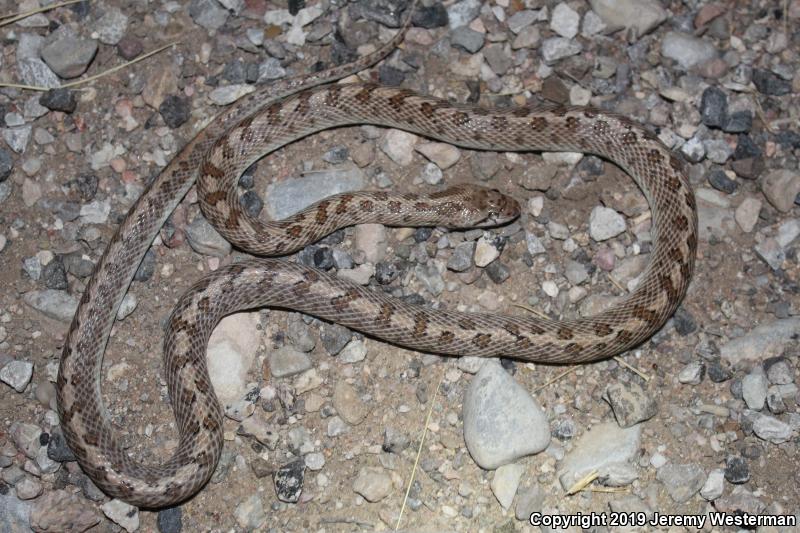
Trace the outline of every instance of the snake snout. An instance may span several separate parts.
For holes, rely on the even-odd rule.
[[[481,210],[484,214],[484,218],[477,226],[488,226],[501,225],[510,222],[519,216],[521,212],[520,205],[516,200],[496,189],[483,189],[481,196]]]

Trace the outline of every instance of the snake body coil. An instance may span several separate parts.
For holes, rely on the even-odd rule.
[[[697,221],[694,197],[680,161],[651,134],[625,117],[586,108],[521,108],[497,110],[459,105],[400,89],[366,85],[320,85],[374,64],[403,37],[401,32],[377,52],[350,65],[297,80],[286,81],[249,96],[222,115],[192,140],[168,165],[135,204],[102,256],[84,293],[65,342],[57,384],[59,414],[66,439],[85,472],[108,494],[142,507],[157,508],[181,502],[199,490],[213,473],[222,449],[222,413],[208,377],[204,351],[210,332],[222,316],[240,309],[269,305],[303,312],[359,330],[386,341],[419,350],[453,355],[506,356],[536,362],[573,363],[606,358],[637,345],[658,330],[675,310],[686,291],[694,265]],[[247,216],[236,201],[235,184],[239,173],[264,154],[317,131],[338,126],[367,123],[403,129],[464,147],[502,151],[572,151],[596,154],[614,162],[630,174],[643,191],[651,207],[653,246],[649,265],[635,291],[615,306],[594,317],[564,321],[527,317],[442,311],[410,304],[307,267],[275,259],[251,260],[231,265],[202,280],[183,297],[172,314],[165,344],[165,375],[180,434],[178,449],[165,464],[144,466],[132,460],[116,438],[100,395],[101,361],[117,309],[142,258],[166,219],[199,176],[198,195],[204,214],[232,243],[257,255],[286,254],[340,226],[368,221],[379,211],[387,213],[388,223],[404,225],[433,216],[443,225],[455,215],[468,219],[482,210],[500,221],[513,215],[517,206],[498,193],[477,187],[459,187],[431,196],[352,193],[323,201],[288,220],[264,223]]]

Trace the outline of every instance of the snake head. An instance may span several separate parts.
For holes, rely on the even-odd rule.
[[[518,202],[514,199],[496,189],[490,189],[481,187],[476,190],[474,197],[476,219],[472,221],[475,227],[489,227],[505,224],[517,218],[521,214],[521,209]]]

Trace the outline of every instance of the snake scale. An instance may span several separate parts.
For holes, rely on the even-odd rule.
[[[408,13],[402,29],[386,44],[355,62],[320,73],[284,80],[246,96],[214,120],[180,151],[135,203],[105,250],[84,292],[64,344],[57,383],[58,408],[64,436],[83,470],[107,494],[144,508],[159,508],[182,502],[200,490],[212,475],[223,448],[223,414],[208,377],[205,350],[210,333],[222,316],[248,307],[271,306],[302,312],[352,328],[388,342],[418,350],[452,355],[501,356],[546,363],[578,363],[609,357],[643,342],[662,326],[683,299],[693,270],[697,240],[697,222],[694,196],[679,158],[663,146],[654,135],[625,117],[593,109],[568,107],[491,109],[452,103],[406,90],[366,84],[341,85],[329,83],[373,65],[399,44],[411,19]],[[196,181],[202,212],[231,243],[256,255],[286,255],[342,226],[375,221],[395,225],[487,225],[507,221],[518,215],[518,203],[497,191],[466,184],[428,195],[375,192],[348,193],[328,198],[284,221],[262,222],[247,215],[238,205],[236,189],[238,174],[263,155],[313,132],[353,124],[371,124],[401,129],[467,148],[501,151],[566,151],[590,153],[610,160],[630,174],[644,193],[651,207],[653,244],[650,262],[636,289],[616,305],[593,317],[560,321],[539,318],[436,310],[411,304],[300,264],[269,258],[236,262],[202,279],[180,299],[171,316],[164,344],[165,377],[180,436],[174,455],[161,465],[146,465],[134,461],[120,443],[101,398],[101,363],[117,310],[135,272],[163,223]]]

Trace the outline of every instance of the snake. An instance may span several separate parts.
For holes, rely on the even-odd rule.
[[[653,133],[626,116],[588,107],[528,106],[493,109],[439,99],[401,88],[365,83],[333,83],[376,64],[400,44],[411,20],[412,3],[398,32],[384,44],[355,61],[323,71],[280,80],[242,98],[218,116],[181,149],[139,197],[105,248],[85,289],[64,342],[56,385],[61,430],[80,467],[104,493],[139,507],[156,509],[180,504],[199,492],[212,476],[223,448],[223,411],[211,385],[205,352],[211,331],[222,317],[242,309],[266,306],[304,313],[359,331],[378,340],[420,351],[455,356],[507,357],[538,363],[583,363],[611,357],[644,342],[665,324],[685,295],[693,272],[697,245],[696,201],[680,157],[665,147]],[[327,198],[283,220],[265,221],[249,215],[238,203],[237,177],[259,158],[285,145],[324,129],[363,124],[396,128],[468,149],[503,152],[558,151],[592,153],[619,166],[633,178],[651,206],[651,258],[635,289],[617,303],[596,315],[564,320],[543,317],[454,311],[419,305],[284,258],[340,227],[373,222],[398,226],[488,226],[508,222],[520,214],[519,202],[496,189],[466,183],[430,193],[351,192]],[[123,446],[101,397],[101,365],[116,313],[138,267],[165,221],[195,183],[202,214],[235,246],[258,257],[235,262],[205,276],[180,298],[168,320],[164,341],[165,379],[180,438],[171,458],[157,464],[146,464],[133,459]]]

